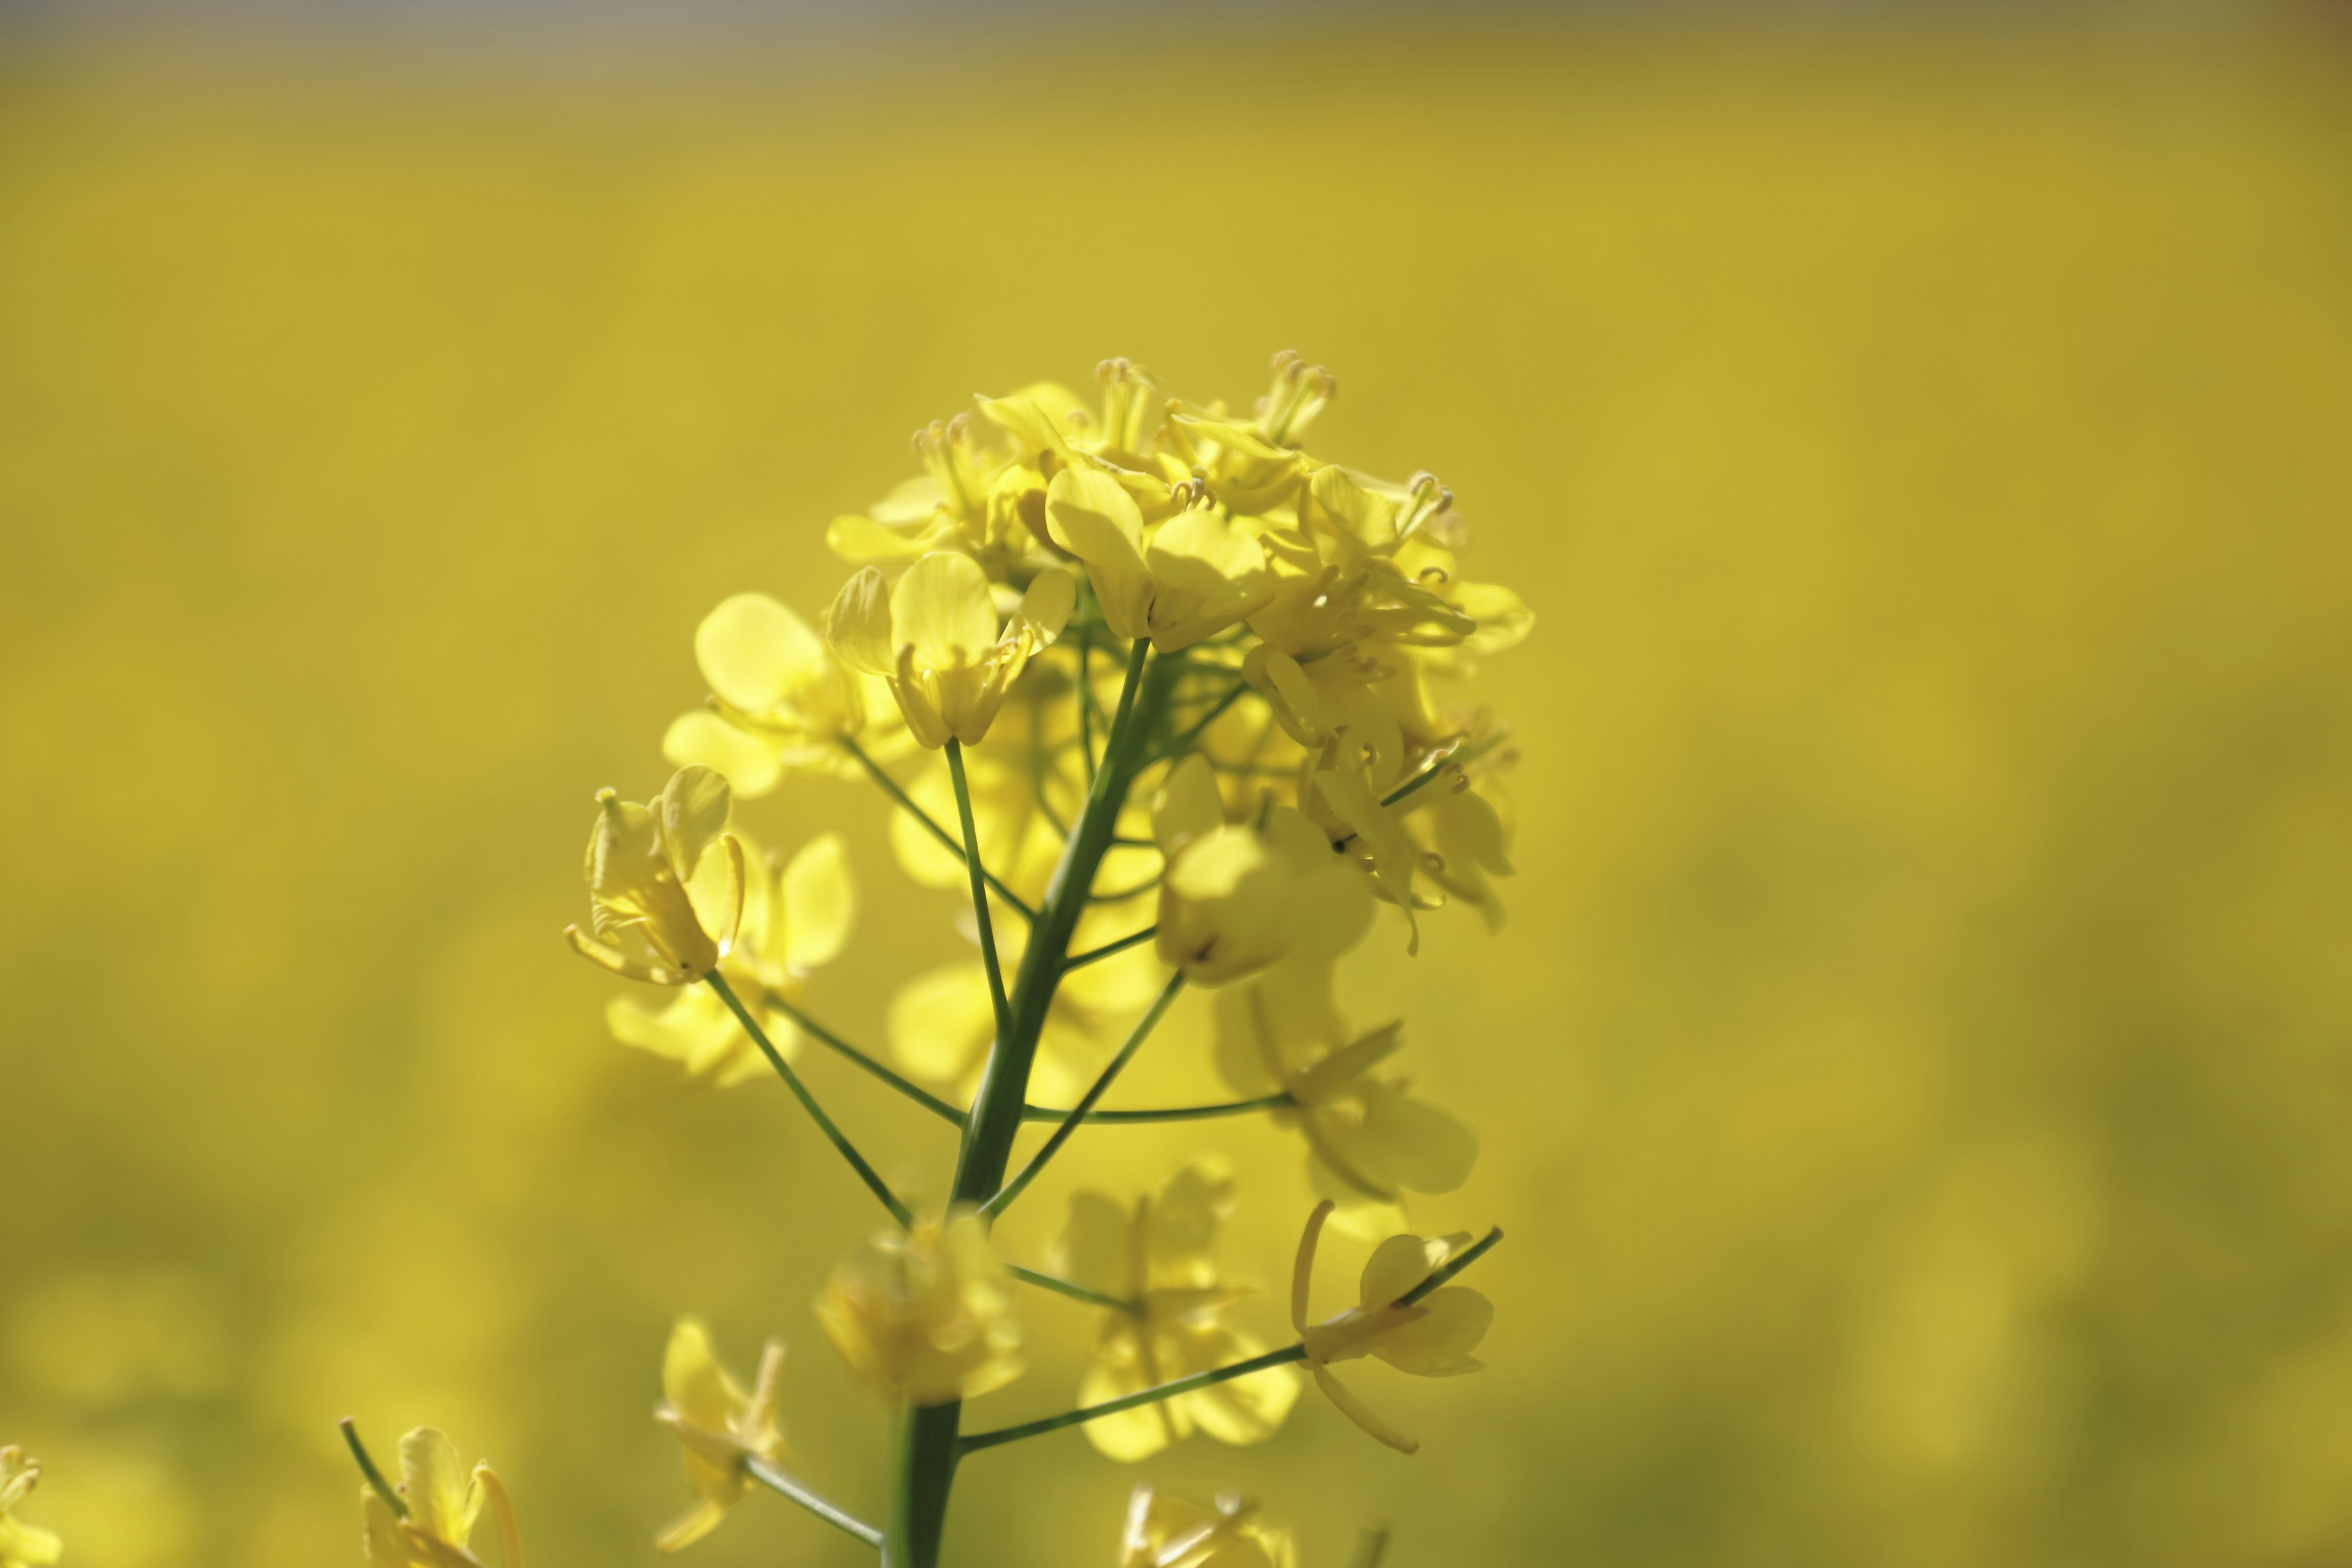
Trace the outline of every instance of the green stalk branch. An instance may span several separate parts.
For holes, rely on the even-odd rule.
[[[1480,1240],[1432,1273],[1410,1291],[1397,1299],[1396,1305],[1408,1308],[1417,1303],[1460,1274],[1502,1240],[1504,1234],[1500,1226],[1495,1226]]]
[[[751,1457],[744,1461],[747,1474],[761,1485],[797,1504],[838,1529],[877,1549],[883,1545],[883,1531],[862,1521],[801,1485],[764,1460]]]
[[[1038,1436],[1169,1399],[1272,1368],[1304,1360],[1307,1347],[1301,1343],[1276,1350],[1238,1363],[1175,1380],[1127,1396],[1012,1426],[965,1436],[960,1440],[959,1450],[963,1454]]]
[[[1112,956],[1154,938],[1158,929],[1156,924],[1066,959],[1062,966],[1064,973]]]
[[[969,857],[963,844],[937,821],[908,795],[902,786],[875,762],[853,738],[845,735],[838,738],[844,748],[858,762],[873,781],[902,809],[968,866],[975,857]],[[1036,921],[1036,911],[983,866],[980,873],[999,898],[1028,922]]]
[[[965,849],[965,858],[980,944],[992,1000],[997,1039],[1007,1037],[1011,1029],[1011,1015],[992,929],[992,921],[984,884],[986,875],[977,844],[976,829],[960,740],[950,737],[945,746]]]
[[[1045,1144],[1012,1181],[982,1205],[980,1212],[984,1218],[1001,1213],[1030,1184],[1069,1139],[1140,1047],[1177,996],[1185,980],[1181,971],[1172,975],[1113,1059],[1108,1064],[1071,1113],[1055,1129]]]
[[[1184,1107],[1124,1110],[1095,1110],[1085,1111],[1083,1120],[1096,1125],[1128,1125],[1154,1124],[1213,1119],[1280,1109],[1296,1103],[1286,1091],[1249,1100]],[[1024,1120],[1034,1122],[1065,1122],[1078,1117],[1078,1110],[1032,1106],[1024,1109]]]
[[[705,977],[821,1131],[902,1226],[911,1226],[912,1215],[853,1144],[828,1116],[718,971],[713,969]]]
[[[872,1057],[837,1037],[773,990],[762,989],[762,998],[767,1005],[791,1017],[798,1027],[887,1085],[936,1115],[961,1128],[966,1122],[965,1112],[930,1093]]]
[[[407,1519],[411,1513],[407,1504],[379,1469],[356,1431],[354,1419],[345,1416],[338,1422],[338,1426],[368,1486],[399,1519]]]
[[[1097,1292],[1075,1283],[1021,1266],[1007,1264],[1008,1271],[1015,1278],[1027,1284],[1058,1293],[1078,1301],[1140,1317],[1145,1310],[1141,1302]]]

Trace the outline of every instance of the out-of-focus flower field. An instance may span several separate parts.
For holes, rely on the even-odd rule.
[[[1423,1229],[1507,1227],[1478,1282],[1500,1308],[1480,1376],[1441,1384],[1367,1372],[1366,1394],[1426,1445],[1403,1459],[1310,1403],[1264,1448],[1192,1443],[1128,1469],[1066,1432],[973,1463],[957,1492],[950,1552],[970,1563],[1108,1564],[1129,1485],[1257,1491],[1334,1568],[1365,1523],[1394,1524],[1393,1565],[2316,1563],[2352,1547],[2352,70],[2326,35],[1365,31],[1316,24],[1176,41],[1102,34],[583,71],[26,47],[0,66],[0,787],[10,826],[0,921],[0,1435],[46,1461],[37,1509],[79,1568],[302,1568],[358,1559],[357,1484],[332,1426],[436,1424],[500,1463],[541,1563],[631,1564],[684,1501],[675,1443],[648,1418],[672,1316],[698,1310],[739,1363],[772,1331],[793,1342],[783,1408],[799,1470],[868,1518],[880,1512],[887,1420],[823,1346],[809,1305],[877,1215],[775,1083],[700,1093],[604,1032],[611,982],[564,950],[594,788],[658,789],[664,725],[701,696],[689,639],[711,605],[753,587],[815,611],[839,577],[822,531],[908,471],[906,432],[992,392],[1129,353],[1197,396],[1255,392],[1273,350],[1297,346],[1339,373],[1318,448],[1381,474],[1435,469],[1477,529],[1477,574],[1519,589],[1538,631],[1486,677],[1521,750],[1511,923],[1491,940],[1459,909],[1366,943],[1351,981],[1411,1016],[1418,1089],[1481,1128],[1485,1157],[1465,1191],[1413,1207]],[[952,893],[916,891],[894,868],[872,790],[803,777],[746,813],[771,843],[843,827],[863,903],[849,952],[811,983],[811,1006],[871,1042],[902,979],[962,954]],[[1307,1188],[1295,1140],[1245,1121],[1210,1124],[1247,1196],[1225,1255],[1268,1291],[1240,1315],[1271,1335]],[[1041,1255],[1073,1186],[1157,1184],[1200,1128],[1081,1137],[1005,1231]],[[834,1058],[808,1075],[902,1187],[940,1196],[948,1134]],[[692,1561],[856,1564],[871,1553],[759,1497]],[[1067,1404],[1088,1312],[1034,1292],[1032,1372],[984,1406],[1013,1421]],[[1216,1095],[1197,995],[1130,1075],[1139,1101]]]

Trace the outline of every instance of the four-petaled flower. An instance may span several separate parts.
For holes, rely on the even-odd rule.
[[[919,1220],[907,1231],[889,1231],[855,1251],[834,1269],[816,1311],[827,1337],[856,1377],[884,1394],[918,1405],[940,1404],[989,1392],[1012,1381],[1023,1371],[1021,1325],[1013,1307],[1012,1279],[993,1249],[982,1219],[965,1210],[941,1221]]]
[[[766,1343],[752,1390],[748,1394],[716,1356],[704,1324],[688,1317],[677,1322],[666,1348],[663,1368],[664,1404],[656,1410],[656,1419],[676,1435],[682,1447],[686,1479],[698,1499],[695,1505],[657,1536],[656,1548],[665,1554],[678,1552],[708,1535],[742,1497],[748,1486],[747,1463],[754,1459],[774,1464],[787,1452],[778,1420],[785,1347],[774,1339]]]
[[[1056,567],[1040,570],[1003,623],[987,575],[971,556],[939,550],[919,558],[891,587],[877,567],[864,567],[845,583],[827,613],[826,637],[845,664],[886,679],[917,742],[934,749],[953,739],[971,745],[984,737],[1012,683],[1037,649],[1055,640],[1075,604],[1075,580]]]
[[[1136,1303],[1140,1311],[1107,1310],[1079,1393],[1079,1405],[1092,1406],[1172,1380],[1244,1361],[1264,1352],[1264,1343],[1223,1321],[1224,1313],[1245,1291],[1220,1279],[1214,1258],[1219,1232],[1233,1205],[1233,1179],[1220,1163],[1198,1160],[1172,1175],[1157,1198],[1139,1197],[1131,1214],[1106,1194],[1089,1190],[1075,1193],[1055,1262],[1065,1279],[1099,1293]],[[1251,1444],[1274,1434],[1297,1398],[1298,1382],[1288,1367],[1277,1367],[1087,1423],[1084,1429],[1097,1449],[1118,1460],[1138,1461],[1199,1429],[1227,1444]]]
[[[725,600],[701,622],[695,635],[696,661],[711,694],[709,703],[675,719],[663,738],[663,754],[675,765],[705,764],[723,773],[740,797],[755,798],[771,793],[786,773],[794,771],[848,777],[859,769],[842,742],[855,742],[885,757],[905,749],[907,737],[894,703],[880,679],[844,666],[816,630],[792,609],[765,594],[744,593]]]
[[[1137,1487],[1131,1495],[1118,1568],[1295,1568],[1297,1554],[1290,1531],[1264,1521],[1257,1500],[1228,1493],[1221,1496],[1213,1508],[1159,1491],[1147,1485]]]
[[[1311,1213],[1299,1245],[1293,1279],[1292,1321],[1306,1349],[1305,1363],[1318,1387],[1351,1420],[1376,1439],[1408,1455],[1417,1451],[1419,1443],[1387,1426],[1328,1371],[1331,1363],[1371,1354],[1405,1372],[1421,1376],[1452,1376],[1478,1370],[1483,1364],[1472,1355],[1492,1321],[1494,1307],[1482,1293],[1465,1287],[1444,1285],[1409,1307],[1398,1303],[1471,1241],[1467,1232],[1433,1239],[1406,1234],[1391,1237],[1376,1247],[1360,1278],[1359,1304],[1320,1323],[1309,1325],[1309,1292],[1319,1235],[1334,1206],[1327,1198]]]
[[[485,1461],[466,1473],[451,1441],[436,1428],[418,1427],[403,1436],[399,1447],[399,1495],[407,1510],[403,1518],[371,1487],[362,1489],[364,1555],[370,1568],[483,1568],[469,1546],[472,1531],[487,1502],[497,1516],[509,1568],[520,1568],[520,1544],[515,1517],[505,1487]]]
[[[693,984],[716,969],[734,941],[745,898],[744,857],[740,840],[726,830],[731,805],[731,789],[723,775],[699,765],[680,769],[649,805],[621,801],[610,788],[598,793],[599,815],[588,845],[584,872],[592,902],[591,933],[568,926],[565,934],[583,956],[625,977],[662,985]]]

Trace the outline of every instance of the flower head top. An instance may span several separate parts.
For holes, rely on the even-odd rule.
[[[1293,1280],[1292,1321],[1306,1349],[1305,1362],[1319,1388],[1350,1419],[1376,1439],[1406,1454],[1417,1452],[1419,1443],[1387,1426],[1329,1373],[1330,1363],[1370,1354],[1414,1376],[1448,1376],[1476,1371],[1483,1365],[1472,1354],[1492,1321],[1493,1305],[1483,1294],[1467,1287],[1445,1286],[1408,1303],[1405,1300],[1470,1246],[1467,1232],[1435,1239],[1403,1234],[1388,1238],[1374,1251],[1360,1278],[1358,1304],[1320,1323],[1308,1323],[1312,1273],[1321,1230],[1335,1205],[1327,1198],[1311,1213],[1299,1245]]]
[[[1131,1495],[1118,1568],[1295,1568],[1297,1555],[1290,1531],[1264,1521],[1258,1500],[1224,1493],[1213,1508],[1139,1485]]]
[[[663,985],[693,984],[715,969],[732,945],[744,904],[745,871],[741,841],[726,830],[732,802],[728,780],[705,766],[680,769],[649,805],[623,802],[609,789],[598,793],[599,816],[589,840],[584,868],[592,903],[592,935],[570,926],[565,934],[583,956],[628,978]]]
[[[1221,1279],[1215,1256],[1220,1232],[1234,1205],[1234,1183],[1223,1163],[1203,1158],[1176,1172],[1158,1195],[1139,1197],[1131,1211],[1097,1191],[1073,1194],[1056,1261],[1065,1279],[1097,1293],[1135,1304],[1135,1310],[1105,1312],[1079,1394],[1080,1405],[1096,1405],[1181,1377],[1252,1359],[1266,1348],[1259,1340],[1224,1321],[1228,1308],[1248,1292]],[[1287,1367],[1278,1367],[1088,1423],[1085,1429],[1096,1448],[1118,1460],[1139,1460],[1199,1429],[1224,1443],[1249,1445],[1273,1435],[1296,1402],[1299,1384]]]
[[[976,744],[986,733],[1009,689],[1034,652],[1057,637],[1075,604],[1075,583],[1056,567],[1038,572],[1003,623],[987,575],[971,556],[935,551],[918,559],[891,587],[877,568],[865,567],[845,583],[828,611],[826,633],[834,648],[849,666],[886,680],[918,742],[937,749],[951,739]]]
[[[1209,763],[1196,752],[1173,769],[1153,808],[1154,834],[1169,865],[1160,893],[1157,943],[1161,959],[1198,984],[1214,985],[1246,975],[1297,952],[1335,958],[1360,939],[1371,917],[1372,896],[1360,869],[1333,851],[1330,840],[1294,808],[1273,805],[1256,825],[1228,825]]]
[[[0,1568],[46,1568],[59,1562],[63,1544],[56,1533],[24,1522],[16,1517],[15,1510],[37,1485],[41,1473],[40,1465],[15,1446],[0,1447]]]
[[[513,1568],[521,1563],[520,1538],[509,1497],[494,1471],[484,1461],[467,1474],[448,1437],[436,1428],[419,1427],[403,1436],[399,1448],[398,1510],[373,1484],[362,1489],[364,1553],[370,1568],[482,1568],[470,1547],[471,1534],[486,1503],[498,1518],[506,1561]]]
[[[698,1499],[694,1507],[666,1529],[656,1542],[664,1553],[678,1552],[709,1533],[741,1498],[747,1488],[746,1466],[752,1460],[778,1462],[786,1451],[778,1419],[785,1348],[773,1339],[765,1345],[754,1386],[748,1394],[716,1355],[703,1323],[688,1317],[676,1323],[665,1352],[663,1370],[664,1402],[655,1418],[677,1436],[682,1447],[686,1479]]]
[[[888,1231],[854,1252],[835,1268],[817,1309],[822,1327],[852,1372],[877,1392],[918,1405],[934,1405],[981,1394],[1011,1382],[1023,1371],[1021,1324],[1013,1310],[1011,1278],[993,1249],[982,1219],[963,1211],[942,1222],[923,1219],[906,1231]]]

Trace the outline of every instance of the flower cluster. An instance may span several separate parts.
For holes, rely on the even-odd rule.
[[[19,1447],[0,1446],[0,1568],[46,1568],[61,1561],[62,1542],[56,1533],[30,1525],[16,1518],[15,1510],[37,1485],[42,1471],[37,1461],[26,1457]]]
[[[707,698],[662,737],[675,775],[648,805],[601,793],[585,862],[592,920],[568,936],[593,963],[667,994],[614,999],[612,1033],[720,1088],[776,1075],[889,1216],[889,1226],[835,1268],[815,1315],[851,1373],[902,1413],[887,1531],[852,1518],[786,1473],[775,1343],[747,1394],[691,1319],[672,1333],[658,1417],[680,1441],[694,1508],[658,1538],[668,1552],[699,1540],[755,1485],[784,1496],[908,1568],[933,1568],[961,1462],[990,1447],[1076,1426],[1110,1458],[1139,1462],[1195,1434],[1240,1446],[1276,1432],[1308,1384],[1378,1441],[1412,1452],[1331,1370],[1363,1356],[1424,1377],[1468,1372],[1492,1312],[1484,1296],[1447,1282],[1496,1241],[1403,1234],[1407,1202],[1463,1187],[1478,1154],[1475,1134],[1391,1071],[1402,1024],[1354,1029],[1339,1010],[1339,964],[1389,917],[1403,951],[1418,952],[1421,920],[1454,902],[1498,925],[1509,864],[1508,735],[1471,697],[1479,660],[1524,638],[1532,618],[1510,590],[1464,574],[1472,536],[1450,490],[1424,472],[1393,483],[1309,454],[1304,437],[1337,391],[1329,372],[1285,353],[1251,411],[1181,400],[1129,361],[1105,361],[1092,401],[1055,384],[1030,385],[917,432],[918,473],[825,533],[847,576],[824,605],[741,592],[717,606],[693,637]],[[1070,1141],[1129,1124],[1255,1116],[1301,1139],[1316,1195],[1295,1266],[1289,1342],[1251,1325],[1255,1288],[1225,1271],[1219,1237],[1238,1199],[1229,1166],[1203,1152],[1150,1191],[1076,1193],[1047,1270],[1002,1256],[992,1226]],[[872,784],[890,801],[892,852],[916,884],[961,892],[971,959],[908,976],[888,1007],[887,1058],[855,1045],[814,1016],[805,981],[848,942],[857,901],[840,837],[795,826],[772,855],[738,816],[792,775]],[[812,1039],[955,1127],[960,1149],[941,1202],[918,1210],[886,1183],[801,1075]],[[1248,1500],[1196,1504],[1139,1488],[1118,1559],[1129,1568],[1288,1568],[1294,1546]],[[1097,1314],[1075,1408],[1040,1420],[973,1431],[963,1406],[1024,1374],[1023,1287],[1080,1300]],[[1161,1109],[1103,1103],[1185,988],[1212,991],[1216,1067],[1239,1100]],[[371,1485],[369,1549],[459,1562],[474,1509],[430,1454],[401,1490]],[[1318,1239],[1333,1219],[1378,1245],[1348,1310],[1314,1323],[1306,1310]]]

